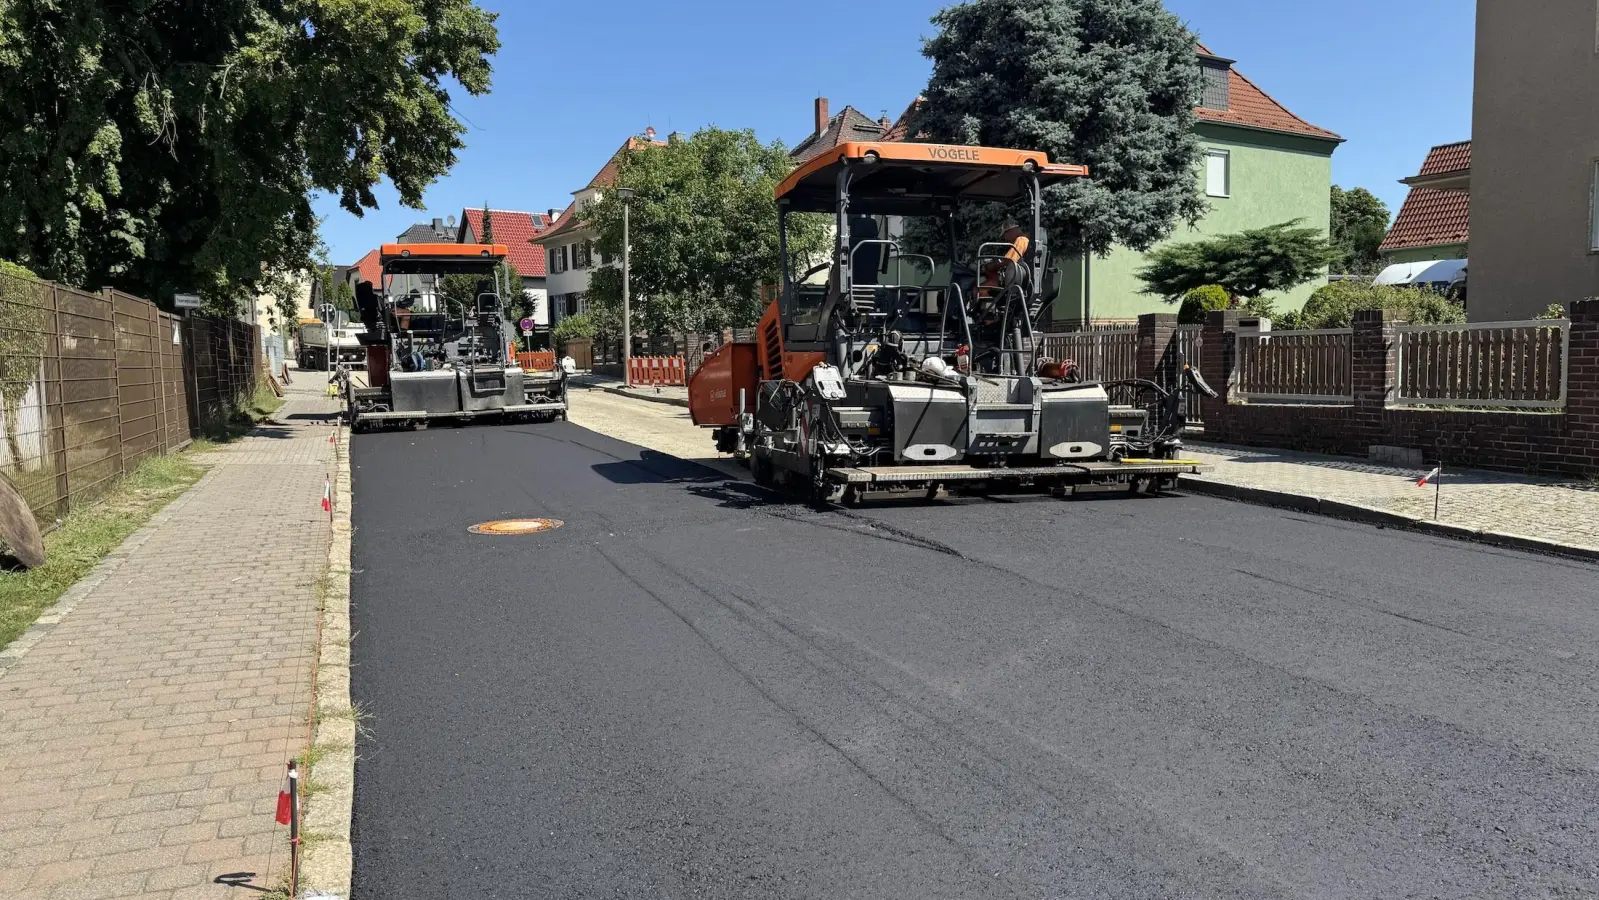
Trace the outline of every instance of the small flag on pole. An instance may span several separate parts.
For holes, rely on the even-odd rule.
[[[291,822],[292,806],[293,800],[287,775],[278,795],[275,820],[279,824],[288,826]]]
[[[1435,468],[1424,476],[1417,482],[1417,486],[1421,487],[1425,486],[1441,475],[1442,467],[1440,466]]]
[[[331,491],[330,482],[325,476],[324,487],[324,491],[321,502],[321,506],[324,511],[331,512]]]

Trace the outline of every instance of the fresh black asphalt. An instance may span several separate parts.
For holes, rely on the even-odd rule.
[[[561,423],[360,435],[354,438],[354,696],[367,715],[358,745],[354,896],[367,900],[462,898],[1573,898],[1599,893],[1599,567],[1200,497],[894,503],[864,510],[813,512],[708,470]],[[486,520],[531,515],[564,520],[564,528],[531,537],[473,537],[466,527]]]

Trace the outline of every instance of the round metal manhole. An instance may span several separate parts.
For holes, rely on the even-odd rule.
[[[545,518],[527,518],[490,521],[468,527],[470,533],[481,535],[525,535],[541,533],[561,527],[564,523],[560,520]]]

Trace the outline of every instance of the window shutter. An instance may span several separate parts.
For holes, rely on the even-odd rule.
[[[1206,194],[1211,197],[1225,198],[1230,196],[1230,152],[1223,150],[1208,150],[1206,154],[1205,176],[1206,180]]]

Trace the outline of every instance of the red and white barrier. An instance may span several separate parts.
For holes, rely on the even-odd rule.
[[[628,373],[628,384],[636,386],[686,386],[686,366],[682,357],[634,357],[629,360]]]

